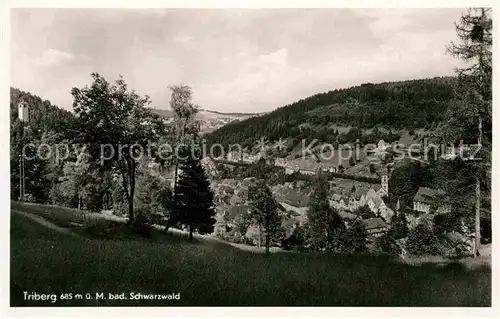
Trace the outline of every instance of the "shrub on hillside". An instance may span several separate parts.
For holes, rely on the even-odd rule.
[[[366,229],[364,225],[360,220],[356,220],[345,232],[343,236],[343,252],[350,253],[354,253],[365,252],[367,249],[366,243],[367,239],[367,234]]]
[[[389,232],[380,237],[378,237],[375,241],[374,250],[375,248],[375,253],[383,255],[394,256],[398,256],[400,255],[402,251],[401,247],[397,244],[394,232],[390,231]]]
[[[408,239],[406,243],[406,248],[409,253],[416,256],[425,255],[438,255],[440,251],[439,250],[439,243],[437,238],[430,227],[424,224],[419,224],[413,229],[409,232]]]
[[[391,236],[393,236],[395,240],[406,237],[407,236],[409,231],[408,229],[406,217],[404,213],[400,212],[391,219]]]
[[[300,251],[304,251],[308,249],[307,242],[308,242],[307,237],[307,231],[305,227],[296,226],[289,237],[283,239],[281,246],[286,250]]]
[[[436,214],[433,219],[433,229],[436,235],[439,236],[443,235],[449,232],[456,231],[460,232],[461,222],[461,216],[453,212],[443,214]]]
[[[145,212],[141,211],[139,211],[137,216],[134,219],[130,226],[134,232],[144,237],[148,238],[150,237],[153,226],[151,224],[151,218]]]
[[[481,243],[484,244],[491,243],[492,237],[492,226],[491,219],[487,218],[481,218],[480,223],[481,239]]]
[[[84,232],[92,237],[97,238],[101,238],[108,239],[120,237],[120,233],[124,233],[124,224],[125,223],[106,219],[98,217],[91,217],[89,216],[83,219],[83,224],[82,228]]]
[[[259,229],[257,225],[251,224],[247,229],[245,236],[252,244],[253,245],[259,245],[259,240],[261,245],[264,245],[265,239],[265,234],[262,228],[260,232],[259,233]]]

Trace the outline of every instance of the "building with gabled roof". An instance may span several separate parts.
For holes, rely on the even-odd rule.
[[[368,240],[372,240],[377,237],[379,237],[383,235],[388,232],[389,228],[389,226],[382,218],[378,217],[374,218],[371,218],[362,220],[363,225],[365,226],[366,231],[368,235]]]
[[[451,207],[449,204],[446,192],[440,189],[436,189],[425,187],[420,187],[414,197],[413,202],[413,210],[418,211],[416,212],[430,213],[433,206],[437,207],[436,212],[439,213],[445,213],[450,211]]]

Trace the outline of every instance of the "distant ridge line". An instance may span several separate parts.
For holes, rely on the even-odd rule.
[[[198,111],[203,111],[207,112],[212,113],[223,115],[236,116],[249,116],[254,115],[252,116],[257,116],[268,113],[268,112],[253,113],[249,113],[231,112],[227,112],[229,113],[205,109],[201,109]]]

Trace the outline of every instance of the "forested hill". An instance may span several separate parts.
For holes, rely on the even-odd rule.
[[[58,132],[64,132],[64,130],[68,124],[68,120],[72,118],[73,114],[52,104],[47,100],[43,100],[39,97],[12,87],[10,89],[10,116],[11,124],[16,124],[18,117],[18,105],[21,100],[24,100],[30,108],[30,126],[37,129],[33,133],[51,132],[49,131]]]
[[[384,126],[399,129],[410,129],[429,127],[433,124],[442,120],[450,101],[453,97],[453,86],[456,81],[455,77],[435,77],[437,78],[394,82],[388,82],[376,84],[368,83],[345,89],[340,89],[314,95],[277,109],[267,114],[227,125],[206,136],[209,143],[220,143],[224,145],[235,143],[250,145],[261,137],[273,140],[289,137],[296,138],[303,134],[304,129],[310,130],[310,134],[315,134],[321,140],[325,140],[324,136],[336,132],[330,132],[332,124],[351,126],[362,128],[369,128],[377,126]]]
[[[10,156],[11,178],[11,198],[17,199],[19,195],[19,179],[20,175],[19,164],[19,157],[24,145],[32,144],[38,146],[45,144],[52,146],[62,142],[66,136],[67,132],[72,126],[74,115],[69,111],[62,109],[39,97],[12,87],[10,89]],[[53,152],[49,153],[46,147],[36,150],[32,147],[28,147],[25,152],[33,159],[25,161],[26,192],[34,201],[41,202],[48,202],[51,190],[51,186],[55,183],[60,175],[60,167],[49,160],[41,158],[41,156],[35,156],[37,151],[46,152],[42,154],[49,157]],[[22,100],[30,107],[30,120],[28,126],[22,126],[18,116],[18,104]]]

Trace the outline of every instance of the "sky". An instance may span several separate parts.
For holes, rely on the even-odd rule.
[[[195,103],[205,109],[223,112],[266,112],[318,93],[362,84],[452,75],[454,68],[461,63],[446,53],[446,45],[456,38],[454,23],[466,9],[439,9],[12,9],[11,14],[11,86],[37,95],[65,109],[72,110],[71,88],[91,85],[91,72],[97,72],[112,82],[122,75],[130,88],[142,95],[149,95],[155,108],[169,109],[170,92],[167,86],[183,83],[192,87]]]

